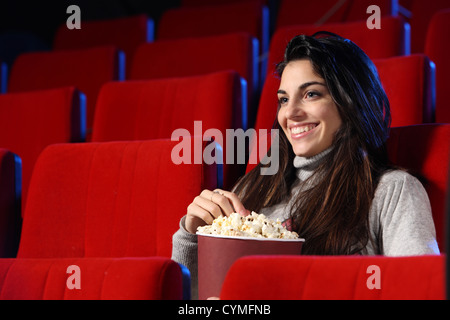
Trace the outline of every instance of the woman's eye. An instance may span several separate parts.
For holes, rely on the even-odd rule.
[[[282,97],[278,99],[279,104],[282,105],[286,104],[288,102],[288,98],[284,97]]]
[[[310,91],[306,93],[305,97],[308,99],[314,98],[318,96],[319,96],[321,95],[317,92],[313,91]]]

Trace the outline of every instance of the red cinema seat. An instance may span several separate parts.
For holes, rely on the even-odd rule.
[[[256,99],[258,83],[257,51],[255,50],[253,38],[248,33],[235,33],[224,35],[207,37],[166,40],[161,40],[151,43],[143,44],[138,48],[131,67],[130,80],[137,80],[202,75],[225,70],[234,70],[246,81],[247,89],[247,99],[249,110],[249,120],[256,112],[252,107]]]
[[[21,220],[20,202],[21,196],[21,160],[18,156],[6,149],[0,148],[0,258],[12,257],[16,256],[20,238]]]
[[[51,144],[84,141],[86,129],[85,119],[86,115],[83,95],[73,87],[61,88],[19,93],[11,93],[0,95],[0,146],[10,150],[21,158],[22,162],[22,201],[25,205],[29,183],[35,162],[44,148]]]
[[[411,26],[411,51],[414,53],[423,53],[424,51],[428,28],[434,14],[441,10],[450,9],[450,2],[447,0],[435,0],[431,1],[423,0],[413,0],[410,6],[411,16],[409,22]]]
[[[446,252],[445,243],[446,196],[450,190],[448,189],[450,158],[450,124],[425,124],[392,128],[387,144],[389,157],[391,162],[406,169],[420,180],[426,189],[431,205],[433,217],[436,229],[437,241],[441,252]]]
[[[242,127],[242,113],[246,113],[242,103],[242,95],[240,83],[240,77],[235,71],[224,71],[206,75],[141,81],[112,82],[103,86],[98,99],[92,140],[98,142],[120,140],[136,140],[165,138],[170,139],[174,131],[178,129],[187,130],[191,135],[198,134],[203,135],[208,129],[217,129],[222,133],[223,141],[215,140],[226,150],[226,129],[236,129]],[[238,164],[236,159],[236,165],[224,165],[224,184],[230,187],[243,172],[244,163]],[[199,130],[195,129],[194,121],[201,121]],[[226,151],[224,151],[224,163],[225,159]]]
[[[216,3],[202,6],[190,7],[182,7],[166,10],[159,21],[157,39],[171,39],[191,37],[199,37],[221,35],[230,33],[243,32],[249,33],[253,37],[259,40],[259,53],[261,56],[267,54],[269,43],[269,12],[267,7],[259,0],[249,1],[234,2],[226,4],[218,4]]]
[[[217,174],[216,165],[196,164],[176,164],[171,151],[179,143],[168,140],[150,140],[144,141],[67,144],[51,145],[42,152],[34,169],[23,223],[21,239],[17,258],[109,257],[140,257],[159,256],[170,257],[172,248],[172,235],[178,230],[180,218],[185,215],[187,206],[205,188],[211,188],[216,184]],[[200,145],[200,152],[204,151]]]
[[[422,54],[415,54],[407,56],[401,56],[382,59],[375,59],[374,63],[378,71],[379,76],[390,103],[392,121],[391,126],[394,127],[434,122],[435,104],[435,65],[428,57]]]
[[[234,263],[228,272],[222,287],[220,298],[224,300],[364,300],[445,300],[445,255],[430,256],[391,257],[375,256],[257,256],[241,258]]]
[[[124,52],[126,57],[126,65],[129,66],[137,48],[140,44],[153,41],[154,37],[154,21],[145,14],[133,16],[101,20],[83,21],[81,29],[71,29],[67,28],[66,23],[60,25],[56,32],[53,43],[53,50],[67,50],[82,49],[103,46],[115,46]]]
[[[123,54],[114,47],[97,47],[97,48],[74,50],[63,50],[59,51],[26,53],[19,56],[16,60],[11,70],[8,88],[9,92],[22,92],[26,91],[48,89],[66,86],[75,86],[86,95],[87,103],[87,127],[88,141],[91,134],[95,103],[101,86],[108,81],[119,80],[124,78],[124,72],[123,68],[124,64]]]
[[[447,103],[446,97],[450,89],[450,84],[448,80],[448,75],[450,72],[450,63],[447,55],[450,47],[446,39],[450,38],[450,9],[438,12],[433,17],[429,25],[425,46],[425,52],[436,65],[436,122],[450,123],[450,109]]]
[[[372,5],[377,5],[380,9],[381,16],[396,16],[398,13],[398,0],[366,0],[348,1],[322,0],[319,7],[315,2],[309,1],[287,0],[281,0],[279,10],[277,16],[277,28],[291,25],[306,24],[311,24],[320,25],[326,23],[346,22],[351,21],[366,20],[370,17],[371,13],[367,13],[367,8]]]
[[[145,257],[141,258],[69,258],[37,259],[0,259],[0,300],[165,300],[182,299],[182,277],[180,265],[168,258],[158,257]]]

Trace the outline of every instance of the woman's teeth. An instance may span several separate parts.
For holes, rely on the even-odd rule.
[[[294,134],[298,134],[302,133],[307,132],[315,128],[317,126],[313,124],[310,125],[297,127],[295,127],[291,128],[291,133]]]

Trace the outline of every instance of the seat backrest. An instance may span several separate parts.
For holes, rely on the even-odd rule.
[[[54,37],[53,46],[53,50],[64,50],[83,49],[101,46],[115,46],[124,52],[126,57],[126,65],[129,66],[137,48],[140,44],[153,41],[154,37],[154,21],[145,14],[118,18],[101,20],[83,21],[81,29],[70,30],[65,23],[59,26]]]
[[[18,156],[6,149],[0,148],[0,258],[12,257],[16,256],[20,238],[21,220],[21,207],[20,203],[21,195],[21,160]]]
[[[0,300],[155,300],[182,299],[182,279],[180,266],[169,258],[157,257],[146,257],[144,258],[64,258],[42,259],[0,259]]]
[[[19,56],[16,60],[11,70],[8,88],[8,92],[22,92],[26,91],[48,89],[66,86],[75,86],[86,95],[87,103],[87,128],[89,137],[92,126],[95,104],[99,90],[104,83],[123,78],[123,70],[122,66],[124,65],[123,54],[114,47],[99,47],[88,49],[25,53]]]
[[[374,63],[377,68],[379,76],[390,103],[392,121],[391,126],[394,127],[434,122],[435,102],[435,67],[428,57],[422,54],[413,54],[413,55],[393,57],[382,59],[375,59]]]
[[[344,22],[362,20],[367,20],[371,16],[367,12],[367,8],[372,5],[377,5],[380,9],[380,16],[396,16],[398,9],[398,0],[366,0],[348,1],[322,0],[319,7],[315,2],[292,0],[281,0],[279,10],[277,16],[277,28],[291,25],[306,24],[314,24],[319,25],[326,23]]]
[[[86,130],[85,117],[85,107],[81,93],[73,87],[60,88],[19,93],[11,93],[0,95],[0,147],[7,148],[20,157],[22,161],[22,200],[25,205],[28,187],[34,165],[39,155],[45,147],[51,144],[69,142],[78,142],[84,140]]]
[[[436,67],[436,122],[441,122],[450,123],[450,109],[446,102],[447,94],[450,90],[450,84],[448,80],[448,75],[450,72],[450,63],[447,56],[449,48],[448,42],[442,39],[448,39],[450,36],[450,9],[441,11],[435,14],[431,20],[426,38],[425,49],[425,54],[435,63]]]
[[[434,14],[441,10],[450,9],[450,4],[448,0],[435,0],[431,1],[423,0],[413,0],[410,7],[411,14],[411,18],[409,20],[411,27],[411,52],[416,53],[423,53],[425,45],[427,34],[427,30]]]
[[[233,70],[238,72],[251,86],[254,76],[254,60],[253,41],[251,36],[246,33],[234,33],[218,36],[162,40],[150,43],[140,45],[133,60],[131,67],[130,80],[161,78],[187,76],[200,75],[225,70]]]
[[[111,82],[103,86],[97,102],[93,134],[93,141],[132,140],[170,138],[174,129],[183,128],[194,134],[194,120],[202,121],[202,129],[217,128],[225,135],[225,129],[242,128],[242,111],[240,77],[235,71],[224,71],[198,76],[147,80],[131,80],[123,82]]]
[[[387,144],[389,157],[393,163],[406,169],[420,180],[426,189],[431,204],[433,217],[436,229],[437,241],[441,252],[445,252],[445,224],[446,196],[449,191],[448,186],[450,159],[450,124],[425,124],[419,125],[392,128]]]
[[[228,272],[223,285],[220,298],[224,300],[242,299],[249,300],[295,300],[299,299],[312,300],[363,300],[367,299],[376,300],[445,299],[445,255],[428,256],[398,257],[366,256],[256,256],[241,258],[234,263]]]
[[[42,152],[33,172],[23,225],[18,257],[24,258],[80,257],[171,256],[172,236],[179,227],[179,220],[186,212],[187,205],[205,188],[215,188],[218,170],[215,165],[197,164],[176,164],[178,154],[173,150],[180,142],[167,140],[149,140],[145,141],[66,144],[54,145],[47,148]],[[204,149],[200,145],[200,153]]]
[[[257,60],[257,53],[254,39],[248,33],[235,33],[223,35],[195,38],[187,38],[168,40],[162,40],[141,45],[138,49],[132,63],[130,75],[130,80],[135,80],[202,75],[225,70],[235,70],[247,83],[247,94],[250,118],[256,113],[253,107],[256,100],[257,90],[259,83]]]

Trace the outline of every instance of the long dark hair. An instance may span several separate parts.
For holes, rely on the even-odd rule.
[[[361,253],[371,239],[369,229],[369,212],[380,176],[389,169],[385,146],[389,131],[391,117],[389,102],[380,82],[375,66],[365,53],[356,45],[347,39],[323,31],[312,36],[299,35],[293,38],[286,47],[284,59],[276,68],[280,77],[289,62],[302,59],[309,59],[316,73],[324,79],[341,117],[342,125],[335,135],[332,147],[311,177],[314,187],[301,191],[296,197],[291,211],[292,227],[306,240],[302,252],[306,254],[352,254]],[[259,164],[238,182],[234,190],[241,198],[243,203],[247,208],[257,211],[265,207],[271,206],[289,198],[291,189],[296,179],[295,168],[292,163],[295,155],[287,138],[277,122],[274,127],[279,129],[279,169],[276,174],[269,176],[260,176],[260,168],[265,165]]]

